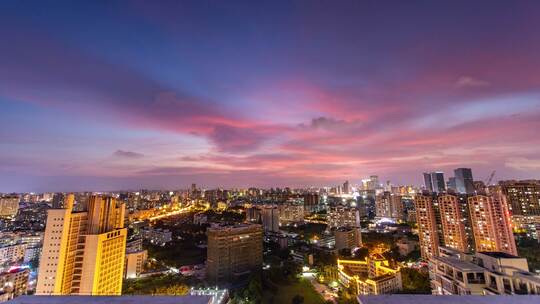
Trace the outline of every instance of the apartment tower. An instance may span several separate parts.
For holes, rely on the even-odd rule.
[[[438,254],[439,238],[433,200],[431,195],[420,194],[415,197],[415,205],[417,222],[419,231],[420,249],[421,255],[423,259],[428,260],[429,258]]]
[[[207,273],[209,281],[213,283],[228,282],[234,282],[248,274],[253,270],[262,268],[263,258],[263,229],[261,225],[255,224],[236,224],[234,225],[215,225],[207,229],[208,240],[207,259]]]

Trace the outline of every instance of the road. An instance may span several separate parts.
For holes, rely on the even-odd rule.
[[[336,301],[333,295],[335,293],[326,285],[318,283],[315,276],[314,275],[312,276],[306,277],[310,282],[314,288],[321,296],[325,301],[330,301],[334,303],[336,303]]]

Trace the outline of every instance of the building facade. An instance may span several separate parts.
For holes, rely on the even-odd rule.
[[[74,196],[70,194],[66,198],[64,205],[65,209],[49,209],[43,247],[40,263],[36,294],[41,295],[120,295],[124,270],[125,251],[127,231],[124,227],[125,205],[117,203],[115,197],[97,196],[90,196],[86,211],[74,212],[73,207]]]
[[[207,257],[207,275],[210,282],[215,283],[230,282],[235,280],[248,274],[253,270],[261,268],[263,259],[263,230],[261,225],[255,224],[237,224],[235,225],[215,225],[207,229],[208,240]]]
[[[360,227],[360,215],[358,209],[352,207],[337,206],[333,207],[329,207],[327,215],[328,224],[328,228],[351,227]]]
[[[441,252],[438,257],[432,258],[429,263],[431,285],[433,294],[440,295],[502,295],[529,294],[540,295],[540,278],[529,271],[526,259],[500,252],[481,252],[474,254],[465,254],[444,248],[441,248]]]
[[[362,247],[362,241],[361,232],[359,227],[342,227],[334,230],[335,242],[335,249],[339,251],[343,249],[351,249],[359,247]]]
[[[18,196],[1,196],[0,199],[0,217],[13,217],[16,215],[19,208],[19,202],[20,200]]]

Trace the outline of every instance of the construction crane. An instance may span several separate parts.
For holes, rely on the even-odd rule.
[[[496,172],[495,169],[494,172],[493,170],[487,179],[486,178],[485,185],[488,186],[491,184],[491,183],[493,179]]]

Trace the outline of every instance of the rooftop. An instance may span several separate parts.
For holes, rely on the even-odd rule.
[[[483,272],[485,269],[482,267],[475,264],[471,262],[463,261],[455,258],[445,257],[433,257],[434,260],[438,260],[453,267],[457,268],[462,271]]]
[[[478,253],[489,256],[495,258],[509,258],[520,259],[520,257],[508,254],[509,253],[501,252],[478,252]]]

